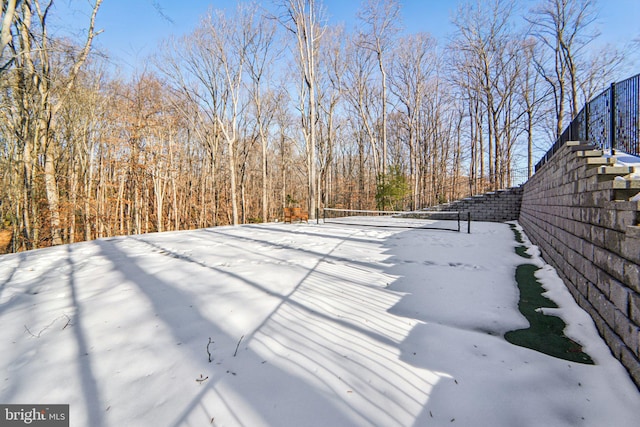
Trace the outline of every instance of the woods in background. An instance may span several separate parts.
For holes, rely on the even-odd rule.
[[[622,58],[613,48],[600,52],[585,48],[598,36],[594,26],[596,8],[591,0],[542,0],[530,10],[516,9],[522,4],[501,0],[474,1],[459,8],[453,19],[455,33],[445,46],[426,33],[404,34],[397,0],[364,0],[354,29],[327,26],[321,0],[274,0],[267,10],[241,2],[235,11],[210,11],[190,34],[166,40],[148,66],[127,78],[111,72],[104,55],[92,54],[92,42],[100,34],[94,23],[102,0],[95,0],[88,14],[82,41],[50,36],[48,19],[56,12],[51,0],[1,0],[0,47],[0,230],[9,237],[8,252],[110,236],[266,221],[280,218],[284,206],[303,206],[313,219],[317,207],[414,209],[514,184],[514,169],[531,169],[537,145],[545,150],[585,102],[609,81]]]

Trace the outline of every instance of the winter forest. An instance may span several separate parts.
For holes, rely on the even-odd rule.
[[[428,32],[405,34],[398,0],[366,0],[361,3],[354,28],[330,26],[322,0],[277,0],[255,4],[238,2],[236,10],[210,10],[188,34],[165,39],[143,69],[127,77],[115,72],[108,54],[93,47],[102,30],[95,24],[102,0],[92,0],[81,37],[58,37],[49,23],[56,10],[53,0],[1,0],[0,63],[0,231],[9,252],[111,236],[277,220],[286,205],[307,209],[311,220],[322,207],[361,209],[415,209],[521,182],[532,173],[532,164],[543,154],[585,102],[611,83],[615,72],[626,64],[621,52],[611,47],[598,48],[597,4],[590,0],[471,0],[451,16],[455,31],[446,41],[436,41]]]

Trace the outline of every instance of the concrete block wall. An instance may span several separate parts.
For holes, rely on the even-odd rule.
[[[634,177],[634,167],[617,166],[614,159],[591,147],[577,142],[567,142],[524,186],[519,222],[532,242],[539,247],[546,261],[555,267],[579,305],[591,315],[599,332],[614,354],[626,368],[640,389],[640,226],[640,202],[629,200],[640,192],[640,180]]]
[[[519,218],[521,202],[523,193],[523,187],[522,186],[474,196],[429,208],[426,210],[439,211],[457,211],[470,212],[472,221],[503,222],[516,220]]]

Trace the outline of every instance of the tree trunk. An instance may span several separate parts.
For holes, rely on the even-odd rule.
[[[44,178],[46,195],[49,213],[50,221],[51,241],[52,245],[58,245],[62,244],[60,215],[59,202],[59,193],[56,176],[54,156],[52,142],[47,141],[47,136],[45,135],[42,142],[45,148]]]
[[[228,149],[229,163],[228,163],[230,178],[230,190],[231,194],[232,214],[232,225],[239,225],[238,205],[237,194],[236,171],[235,158],[235,139],[228,139]]]

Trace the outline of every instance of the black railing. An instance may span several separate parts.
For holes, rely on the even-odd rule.
[[[605,150],[619,150],[632,155],[640,156],[639,130],[640,126],[640,74],[614,84],[587,103],[568,126],[550,149],[535,166],[536,171],[546,163],[567,141],[583,141]]]

